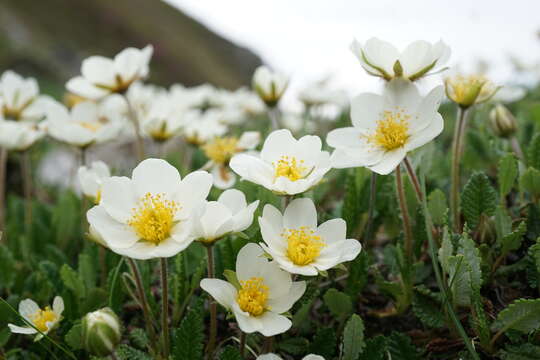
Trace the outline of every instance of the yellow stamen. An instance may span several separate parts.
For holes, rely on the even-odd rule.
[[[307,167],[303,166],[304,160],[298,161],[295,157],[283,156],[278,160],[277,164],[273,163],[275,170],[275,178],[282,177],[286,177],[292,181],[296,181],[306,176],[305,172],[307,169]]]
[[[240,150],[237,146],[239,140],[235,137],[224,137],[220,138],[216,138],[212,141],[207,143],[202,148],[206,156],[210,159],[216,163],[221,164],[226,164],[230,160],[232,156]]]
[[[248,313],[253,316],[258,316],[268,309],[266,305],[269,288],[264,283],[264,279],[260,277],[253,277],[245,281],[240,281],[241,288],[238,292],[237,298],[237,302],[241,310]]]
[[[102,126],[102,124],[97,122],[79,122],[78,124],[82,127],[93,132],[95,132],[101,128]]]
[[[101,200],[102,192],[102,191],[100,188],[97,192],[96,196],[94,200],[95,200],[95,204],[99,204]]]
[[[312,263],[320,254],[321,248],[326,245],[319,235],[315,235],[314,231],[307,227],[301,227],[297,229],[287,229],[280,235],[286,238],[288,244],[286,253],[289,259],[296,265],[303,266]]]
[[[49,322],[53,322],[57,320],[57,316],[48,306],[43,310],[39,309],[36,313],[30,316],[30,318],[35,327],[39,329],[41,332],[45,332],[49,330],[47,324]]]
[[[164,199],[162,194],[153,195],[148,193],[140,199],[138,208],[132,209],[133,214],[127,224],[133,228],[137,234],[142,240],[150,242],[157,245],[170,236],[172,228],[175,224],[174,219],[175,214],[180,208],[176,202]]]
[[[403,146],[407,141],[410,135],[408,133],[409,127],[408,120],[411,118],[402,111],[393,112],[391,111],[383,111],[383,118],[377,122],[377,127],[374,133],[367,136],[367,141],[373,145],[384,148],[385,150],[390,151]]]

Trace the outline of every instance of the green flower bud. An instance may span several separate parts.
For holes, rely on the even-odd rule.
[[[505,106],[498,104],[491,110],[489,118],[490,118],[489,124],[495,134],[500,137],[505,138],[512,136],[517,130],[517,122],[515,118],[509,110]]]
[[[87,314],[82,321],[82,340],[84,348],[90,353],[97,356],[105,356],[110,355],[121,340],[121,326],[118,318],[116,315],[110,308],[107,307]]]
[[[482,103],[487,101],[493,97],[500,87],[495,86],[494,84],[482,75],[469,75],[467,76],[461,75],[445,78],[445,90],[448,98],[463,108],[467,108],[473,105]]]

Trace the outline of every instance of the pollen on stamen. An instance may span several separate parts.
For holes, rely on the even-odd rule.
[[[47,323],[49,323],[53,322],[57,320],[57,316],[48,306],[44,308],[46,309],[40,309],[34,314],[30,316],[30,318],[35,327],[39,329],[42,332],[46,332],[48,329]]]
[[[377,121],[377,127],[373,134],[366,136],[367,142],[375,146],[380,147],[388,151],[390,151],[405,145],[410,136],[408,132],[409,130],[409,125],[410,115],[405,113],[404,109],[397,109],[397,111],[384,111],[381,119]]]
[[[202,149],[207,157],[216,163],[221,164],[227,164],[233,155],[240,151],[238,147],[238,138],[234,137],[224,137],[220,138],[218,137],[204,145]]]
[[[287,242],[287,249],[286,253],[288,258],[296,265],[303,266],[310,264],[319,256],[322,248],[326,245],[320,236],[316,235],[315,231],[307,227],[304,226],[297,229],[285,229],[280,235],[285,238]]]
[[[241,310],[246,312],[253,316],[259,316],[269,309],[266,303],[269,295],[269,288],[264,283],[264,279],[261,277],[253,277],[248,280],[244,280],[240,281],[241,286],[237,296],[237,302]]]
[[[305,161],[303,160],[297,160],[296,157],[284,155],[276,162],[271,163],[273,164],[275,171],[275,178],[285,177],[292,181],[296,181],[304,177],[307,169],[308,168],[304,165]]]
[[[132,209],[132,215],[127,224],[133,228],[138,236],[143,240],[157,245],[161,242],[170,237],[172,229],[175,224],[174,219],[175,214],[180,210],[180,206],[174,201],[165,199],[163,194],[154,194],[148,193],[140,199],[138,208]]]

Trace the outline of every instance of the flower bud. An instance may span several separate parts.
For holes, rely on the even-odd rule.
[[[105,356],[110,355],[121,340],[121,326],[118,318],[116,315],[110,308],[107,307],[87,314],[82,321],[82,339],[84,348],[90,353],[97,356]]]
[[[513,115],[504,105],[498,104],[491,110],[490,115],[490,121],[489,123],[493,131],[497,136],[505,138],[510,136],[514,134],[517,130],[517,121]]]
[[[273,72],[265,66],[260,66],[255,72],[253,76],[252,85],[254,89],[267,106],[272,107],[276,106],[288,86],[288,78],[281,73]]]
[[[467,108],[473,105],[485,102],[492,98],[499,89],[500,88],[496,86],[489,80],[481,75],[470,75],[466,76],[462,75],[455,75],[457,76],[450,77],[445,80],[445,88],[448,98],[463,108]]]

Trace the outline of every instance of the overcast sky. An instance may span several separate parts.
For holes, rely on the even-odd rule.
[[[432,0],[406,0],[402,1],[382,0],[372,1],[348,0],[274,0],[268,1],[246,0],[167,0],[223,36],[251,49],[261,56],[266,63],[290,75],[296,88],[329,74],[333,74],[336,85],[342,86],[352,93],[373,88],[376,81],[365,74],[355,58],[349,50],[349,44],[355,36],[361,42],[373,36],[390,41],[401,48],[409,42],[419,39],[434,41],[442,39],[453,49],[450,65],[460,64],[469,69],[479,59],[484,59],[492,64],[490,75],[500,81],[511,80],[509,55],[518,56],[523,62],[534,63],[540,59],[540,41],[537,33],[540,28],[540,0],[456,0],[452,1]]]

